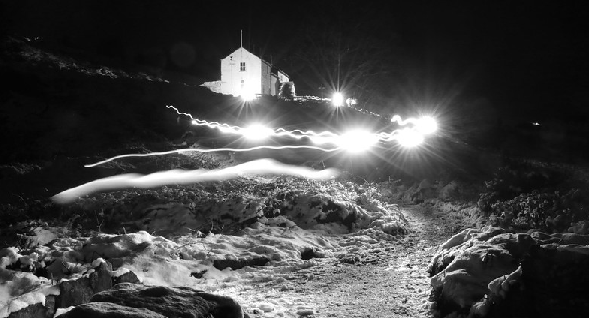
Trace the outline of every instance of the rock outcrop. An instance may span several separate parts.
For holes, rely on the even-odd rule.
[[[582,317],[581,313],[589,313],[589,276],[586,272],[589,262],[589,236],[573,234],[556,234],[548,235],[540,232],[520,233],[507,233],[498,228],[489,228],[484,231],[469,229],[457,234],[442,245],[442,250],[432,258],[429,269],[431,277],[432,297],[437,305],[437,309],[442,316],[454,313],[469,315],[473,317]]]
[[[97,293],[111,288],[113,279],[111,273],[112,269],[108,263],[102,261],[95,270],[95,271],[78,279],[69,281],[64,281],[59,284],[60,294],[58,297],[57,306],[61,308],[83,304],[89,302],[92,296]]]
[[[138,284],[122,283],[109,290],[97,294],[93,296],[90,303],[79,306],[64,314],[63,318],[85,317],[106,317],[107,313],[121,317],[188,317],[203,318],[212,316],[216,318],[244,318],[242,307],[232,299],[228,297],[216,295],[185,287],[174,287],[146,286]]]
[[[108,302],[93,302],[78,306],[59,317],[66,318],[142,318],[167,318],[165,316],[145,308],[137,308],[129,307]]]

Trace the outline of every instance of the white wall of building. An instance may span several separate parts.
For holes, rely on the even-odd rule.
[[[248,95],[278,95],[281,84],[289,82],[288,76],[283,72],[278,70],[276,73],[272,73],[272,65],[242,47],[241,47],[221,60],[221,79],[217,81],[201,84],[215,92],[229,95],[240,96],[245,93]],[[242,63],[245,63],[245,72],[241,68]]]
[[[279,83],[284,83],[289,82],[289,79],[287,75],[281,71],[277,71],[278,79],[281,82]]]
[[[261,80],[262,90],[262,94],[267,95],[274,95],[272,94],[271,83],[272,83],[271,76],[271,66],[268,62],[264,61],[263,60],[261,65],[262,67],[261,75],[262,74]]]
[[[262,94],[262,60],[242,47],[241,47],[220,61],[221,62],[221,89],[223,93],[239,96],[246,92],[250,94]],[[245,63],[245,71],[240,70],[242,63]]]

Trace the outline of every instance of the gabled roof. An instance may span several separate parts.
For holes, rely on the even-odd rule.
[[[242,45],[241,47],[240,47],[228,55],[228,56],[239,51],[241,49],[245,50],[244,51],[257,57],[264,63],[270,66],[271,68],[271,73],[275,73],[276,74],[279,72],[283,73],[286,76],[290,78],[287,73],[277,67],[271,63],[268,62],[262,58],[244,48]]]

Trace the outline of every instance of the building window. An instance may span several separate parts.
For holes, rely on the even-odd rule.
[[[240,62],[240,71],[246,71],[246,69],[245,62]]]

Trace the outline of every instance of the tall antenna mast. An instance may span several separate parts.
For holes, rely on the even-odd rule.
[[[243,47],[243,31],[241,28],[240,33],[240,47]]]

